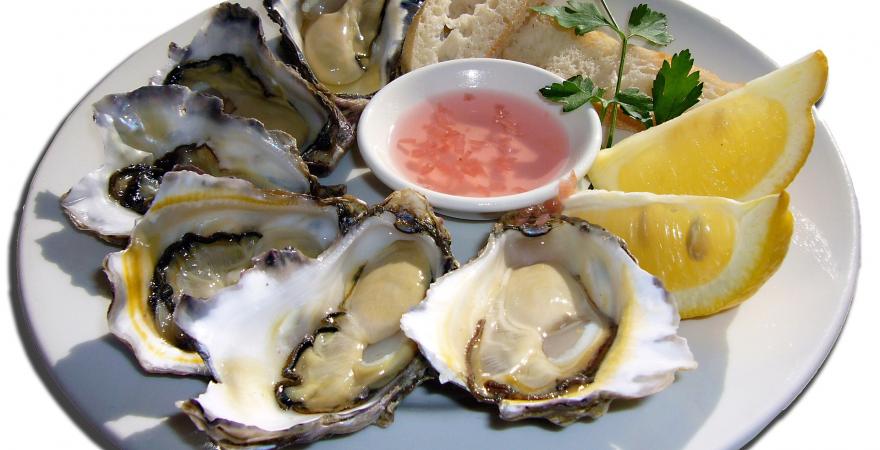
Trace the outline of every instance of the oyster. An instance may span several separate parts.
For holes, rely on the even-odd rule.
[[[215,8],[211,17],[186,48],[172,43],[169,49],[170,64],[152,79],[152,84],[176,84],[185,85],[199,92],[214,95],[223,99],[224,111],[231,114],[258,119],[269,129],[281,130],[293,136],[312,173],[322,177],[330,172],[339,158],[353,142],[353,128],[335,104],[292,69],[276,59],[266,45],[258,15],[252,10],[235,4],[223,3]]]
[[[148,371],[184,374],[208,374],[202,359],[194,350],[191,340],[175,326],[171,316],[182,296],[208,297],[223,287],[236,283],[241,272],[253,265],[252,258],[272,249],[295,247],[303,257],[316,256],[338,238],[365,208],[357,201],[347,199],[317,200],[311,197],[279,191],[261,190],[242,180],[214,177],[187,171],[167,173],[152,207],[134,227],[127,249],[108,255],[104,263],[105,271],[113,286],[114,296],[108,315],[111,331],[131,347],[142,366]]]
[[[282,54],[303,76],[334,98],[338,105],[351,116],[357,116],[373,94],[399,74],[399,58],[407,28],[424,0],[265,0],[264,4],[271,18],[280,25],[282,36]]]
[[[257,266],[243,273],[238,283],[205,300],[184,298],[174,316],[183,332],[192,337],[207,361],[214,380],[203,395],[178,404],[202,430],[222,446],[264,445],[309,442],[328,435],[354,432],[372,423],[389,424],[398,401],[422,379],[427,365],[418,354],[417,348],[399,329],[400,315],[423,299],[430,281],[457,266],[450,252],[448,234],[423,197],[411,190],[393,192],[385,202],[372,209],[361,222],[315,260],[305,258],[296,250],[271,251],[259,259]]]
[[[105,161],[103,165],[80,180],[62,199],[61,204],[68,217],[78,228],[92,231],[112,242],[125,241],[135,223],[150,206],[164,174],[184,167],[221,176],[233,176],[248,180],[262,188],[282,189],[294,192],[307,192],[318,185],[297,153],[293,139],[284,133],[268,131],[257,121],[222,114],[222,104],[218,99],[199,95],[181,86],[149,86],[124,94],[106,96],[94,105],[94,118],[102,132],[105,150]]]
[[[600,417],[614,398],[638,398],[660,391],[673,382],[675,371],[696,367],[685,340],[675,334],[679,320],[677,310],[659,280],[640,269],[619,238],[580,219],[559,217],[518,225],[508,218],[496,225],[480,255],[460,269],[436,280],[422,305],[404,315],[400,324],[407,336],[416,341],[429,362],[438,372],[441,383],[452,382],[468,390],[480,401],[498,404],[502,419],[513,420],[539,416],[562,426],[584,417]]]

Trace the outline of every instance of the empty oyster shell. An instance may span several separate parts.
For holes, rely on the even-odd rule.
[[[357,117],[372,95],[399,74],[399,59],[405,32],[424,0],[265,0],[264,4],[270,16],[281,27],[282,41],[282,56],[294,66],[304,78],[312,82],[325,92],[351,117]]]
[[[416,341],[443,383],[452,382],[470,391],[478,400],[497,404],[502,418],[510,421],[539,416],[563,426],[583,417],[600,417],[614,398],[638,398],[658,392],[673,382],[675,371],[696,367],[685,340],[676,335],[679,320],[676,308],[659,281],[638,267],[621,240],[600,228],[578,219],[559,217],[540,224],[516,224],[506,220],[497,225],[479,256],[458,270],[438,279],[431,287],[424,302],[402,318],[401,325],[407,336]]]
[[[288,66],[277,60],[267,46],[261,29],[259,17],[252,9],[224,2],[215,8],[209,20],[185,48],[171,43],[169,50],[170,64],[151,79],[152,84],[182,84],[202,93],[214,95],[223,99],[225,113],[258,119],[269,129],[281,130],[295,137],[301,154],[314,175],[323,176],[331,171],[340,157],[353,142],[353,128],[334,103]]]
[[[430,281],[457,266],[450,252],[448,234],[423,197],[413,191],[399,191],[373,209],[354,228],[316,259],[307,259],[294,250],[272,251],[261,257],[256,267],[243,273],[238,283],[205,300],[184,298],[174,316],[181,329],[195,340],[214,377],[204,394],[178,405],[218,444],[236,446],[310,442],[328,435],[354,432],[372,423],[389,424],[398,401],[420,381],[427,366],[418,354],[417,348],[399,329],[400,315],[422,299]]]
[[[108,255],[104,263],[105,271],[113,286],[114,296],[108,315],[111,332],[131,347],[142,366],[148,371],[183,374],[208,374],[202,359],[194,350],[191,340],[173,324],[172,315],[182,296],[208,297],[221,288],[236,283],[241,272],[253,265],[253,258],[271,249],[295,247],[303,257],[316,256],[339,237],[366,209],[357,201],[346,199],[320,200],[299,194],[261,190],[242,180],[212,177],[187,171],[167,173],[152,207],[134,227],[127,249]]]
[[[111,242],[125,242],[135,223],[151,204],[164,174],[184,167],[218,175],[243,178],[263,188],[283,189],[294,192],[308,192],[317,185],[296,150],[294,140],[283,132],[266,131],[258,121],[230,116],[221,112],[222,104],[218,99],[199,95],[181,86],[149,86],[124,94],[106,96],[94,105],[94,118],[103,135],[105,158],[103,165],[80,180],[61,200],[62,207],[70,219],[78,228],[90,231]]]

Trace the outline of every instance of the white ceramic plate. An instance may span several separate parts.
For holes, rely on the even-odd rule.
[[[819,368],[837,338],[851,303],[859,262],[858,214],[854,192],[841,157],[826,127],[819,122],[812,154],[789,190],[796,222],[793,243],[781,268],[753,298],[739,308],[705,319],[682,322],[681,332],[688,340],[701,367],[680,377],[672,387],[643,401],[617,402],[605,417],[559,429],[536,422],[505,423],[495,418],[493,409],[479,405],[460,391],[430,383],[416,390],[400,405],[394,425],[386,429],[371,427],[353,435],[318,442],[314,447],[405,448],[543,448],[700,449],[733,448],[744,445],[790,404]],[[14,302],[29,347],[56,397],[86,432],[103,444],[133,448],[184,448],[204,446],[206,440],[172,404],[199,393],[205,384],[202,380],[150,375],[141,370],[126,348],[108,333],[105,318],[110,289],[99,269],[103,256],[114,249],[71,227],[59,209],[58,198],[85,173],[100,165],[102,152],[99,136],[91,121],[91,104],[106,94],[129,91],[145,83],[154,70],[164,65],[168,42],[187,43],[204,19],[204,15],[190,20],[135,53],[97,85],[69,115],[46,150],[30,184],[20,222],[17,255],[19,290]],[[651,6],[668,14],[676,40],[669,50],[691,49],[698,63],[731,80],[747,80],[771,71],[775,66],[767,57],[713,19],[674,0],[651,0]],[[388,191],[364,167],[354,151],[343,160],[328,182],[348,182],[350,192],[371,203],[380,200]],[[489,223],[448,220],[457,258],[468,261],[485,238]],[[635,2],[618,1],[614,8],[618,18],[625,17]],[[271,37],[278,34],[264,16],[264,26]],[[262,11],[258,1],[247,1],[254,8]]]

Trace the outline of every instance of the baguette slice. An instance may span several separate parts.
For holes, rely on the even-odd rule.
[[[553,18],[531,12],[528,19],[512,36],[507,47],[499,54],[503,58],[523,62],[544,68],[564,78],[580,74],[591,78],[596,85],[611,88],[616,85],[621,43],[615,38],[598,30],[578,37],[573,31],[558,26]],[[651,93],[653,81],[663,62],[672,58],[669,54],[636,45],[630,45],[623,73],[622,88],[635,87],[646,93]],[[725,81],[706,69],[693,67],[700,72],[700,79],[704,82],[703,99],[714,99],[742,85]]]
[[[513,33],[533,14],[529,8],[541,4],[541,0],[426,0],[413,20],[404,43],[401,58],[401,65],[404,72],[442,61],[472,57],[498,57],[503,49],[507,47]]]
[[[405,72],[433,63],[454,59],[473,57],[497,57],[528,63],[548,70],[564,78],[579,74],[587,75],[599,86],[606,87],[610,97],[617,80],[617,70],[620,54],[620,41],[600,30],[577,37],[574,32],[558,26],[553,19],[533,12],[530,8],[538,4],[565,4],[564,0],[426,0],[409,29],[401,58],[401,65]],[[653,81],[664,60],[669,60],[672,55],[633,44],[629,49],[623,75],[622,88],[635,87],[646,93],[651,93]],[[742,85],[725,81],[706,69],[695,67],[699,71],[704,84],[702,100],[714,99]],[[634,130],[644,129],[641,124],[622,115],[619,127]]]

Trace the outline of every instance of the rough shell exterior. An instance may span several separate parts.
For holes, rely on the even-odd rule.
[[[458,270],[445,275],[432,285],[423,304],[403,316],[402,327],[406,335],[418,343],[422,352],[439,374],[440,383],[451,382],[471,391],[478,400],[498,404],[500,417],[508,421],[540,416],[560,425],[566,425],[583,417],[600,417],[614,398],[640,398],[662,390],[673,382],[675,371],[697,367],[685,341],[676,334],[679,320],[675,306],[659,281],[639,268],[621,240],[602,229],[581,220],[563,217],[546,218],[523,224],[507,222],[497,224],[479,256]],[[570,268],[582,281],[589,297],[603,313],[616,321],[617,334],[598,368],[593,381],[576,389],[568,389],[548,398],[519,400],[486,397],[476,392],[467,356],[470,339],[485,313],[492,285],[499,284],[505,269],[526,266],[543,262],[553,262]],[[621,296],[622,274],[628,274],[635,296]],[[595,254],[582,253],[588,249]]]
[[[213,177],[186,171],[168,173],[153,206],[134,228],[128,247],[123,251],[112,253],[105,258],[104,270],[113,287],[114,296],[107,316],[111,332],[131,347],[143,368],[149,372],[204,375],[208,373],[201,357],[195,352],[179,348],[166,340],[159,334],[149,302],[152,279],[157,262],[165,250],[188,234],[207,236],[220,232],[235,233],[283,229],[285,233],[297,236],[319,248],[325,248],[357,221],[364,209],[358,201],[345,199],[319,200],[305,195],[261,190],[242,180]]]
[[[325,176],[331,172],[339,159],[354,142],[353,125],[336,105],[297,72],[278,60],[267,46],[257,13],[251,9],[242,7],[238,4],[222,3],[214,9],[209,20],[196,35],[188,46],[182,47],[172,43],[169,48],[170,63],[152,78],[151,83],[157,85],[166,84],[168,75],[179,65],[196,61],[204,61],[219,55],[234,55],[242,58],[253,73],[266,86],[278,86],[292,99],[296,99],[295,107],[312,126],[307,141],[298,143],[302,155],[312,173],[318,176]]]
[[[303,40],[301,32],[302,14],[299,10],[304,0],[264,0],[264,5],[271,19],[278,24],[281,32],[281,55],[284,60],[297,69],[304,78],[313,83],[334,101],[354,123],[371,97],[373,93],[360,95],[354,94],[337,94],[332,92],[323,85],[309,66],[303,51]],[[401,74],[400,57],[403,41],[408,27],[424,0],[384,0],[387,4],[380,35],[376,37],[377,43],[374,47],[381,53],[383,86]],[[389,11],[392,6],[399,6],[399,11]],[[396,23],[384,23],[392,20]]]
[[[184,299],[175,320],[195,340],[215,379],[203,395],[177,404],[212,440],[223,446],[277,445],[307,443],[330,435],[355,432],[371,424],[388,425],[398,402],[423,379],[427,364],[418,356],[388,384],[375,390],[365,401],[349,409],[333,413],[303,414],[280,408],[271,387],[280,381],[287,359],[310,334],[327,314],[332,314],[344,298],[346,279],[396,239],[417,242],[427,253],[434,278],[458,266],[450,253],[448,232],[422,196],[412,191],[394,192],[384,203],[374,208],[339,241],[314,260],[304,258],[294,250],[273,251],[263,256],[254,268],[243,273],[239,283],[206,300]],[[231,372],[225,370],[243,359],[249,362]],[[236,401],[247,393],[247,403]]]
[[[196,94],[185,87],[177,86],[146,86],[128,93],[106,96],[94,105],[94,119],[102,134],[104,145],[104,165],[84,177],[63,196],[61,205],[70,220],[77,228],[93,232],[100,237],[113,243],[125,242],[135,223],[141,215],[121,205],[108,195],[108,184],[111,176],[118,170],[134,164],[150,163],[181,146],[207,144],[212,147],[222,166],[242,167],[243,173],[254,172],[254,179],[270,179],[268,187],[298,192],[310,192],[317,184],[297,152],[294,139],[284,133],[268,131],[257,121],[234,117],[223,113],[220,99]]]

